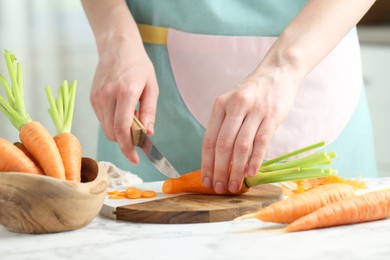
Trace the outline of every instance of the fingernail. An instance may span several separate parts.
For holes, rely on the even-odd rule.
[[[229,191],[233,193],[238,192],[238,183],[235,181],[231,181],[229,185]]]
[[[153,123],[149,122],[151,123],[148,123],[147,128],[147,132],[149,135],[153,135],[154,131],[154,127]]]
[[[203,178],[203,186],[206,188],[211,188],[212,187],[210,179],[208,177],[204,177],[206,178]]]
[[[223,183],[221,182],[216,182],[214,188],[216,192],[220,194],[225,193],[225,187]]]
[[[253,177],[255,175],[255,171],[254,167],[249,167],[247,173],[247,174],[249,177]]]

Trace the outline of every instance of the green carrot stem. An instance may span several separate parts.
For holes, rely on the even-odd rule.
[[[49,102],[50,107],[48,111],[56,127],[58,134],[66,132],[69,133],[71,132],[72,122],[73,116],[76,91],[77,81],[73,81],[72,85],[69,87],[67,81],[64,81],[58,90],[58,96],[56,100],[54,98],[51,90],[49,86],[46,87],[46,91]]]
[[[69,97],[67,103],[66,101],[67,107],[67,111],[63,127],[63,131],[66,132],[70,133],[71,132],[73,116],[74,112],[75,97],[76,95],[77,82],[75,79],[72,84],[69,88]]]
[[[272,172],[268,172],[264,173],[261,172],[252,177],[246,177],[244,181],[245,185],[249,188],[257,185],[269,183],[274,183],[288,181],[307,179],[314,178],[320,178],[338,174],[336,170],[327,168],[292,168],[294,169],[289,169]]]
[[[59,114],[54,97],[51,90],[49,86],[46,86],[45,90],[48,98],[50,108],[48,110],[51,117],[56,128],[57,132],[60,132],[62,128],[62,121],[59,115]]]
[[[21,105],[23,106],[22,108],[23,112],[25,110],[24,105],[24,87],[23,74],[23,70],[22,65],[21,63],[17,63],[17,72],[16,70],[17,78],[17,85],[19,92],[20,96],[20,100],[22,100]]]
[[[10,78],[12,87],[12,93],[14,97],[15,101],[15,105],[14,107],[21,115],[25,116],[24,102],[25,101],[21,100],[20,91],[17,83],[16,74],[17,67],[16,66],[16,58],[11,52],[7,51],[6,50],[5,57],[5,58]]]
[[[2,84],[7,96],[8,102],[0,95],[0,109],[15,127],[20,130],[23,125],[27,123],[32,121],[30,117],[26,112],[24,101],[23,80],[23,72],[21,64],[17,62],[15,55],[10,52],[6,50],[4,56],[7,66],[11,83],[9,85],[3,76],[0,77],[0,81]]]
[[[31,121],[31,118],[27,115],[24,117],[12,106],[8,103],[5,100],[1,95],[0,97],[0,109],[5,115],[13,125],[16,129],[20,130],[21,127],[25,124]]]
[[[63,121],[64,116],[63,101],[62,95],[62,91],[58,91],[58,96],[56,100],[56,104],[59,115],[61,121]]]
[[[288,158],[304,153],[314,149],[319,148],[325,145],[325,141],[324,143],[323,141],[300,149],[287,153],[283,155],[267,161],[262,164],[263,167],[268,166],[280,161],[285,160]]]
[[[333,158],[337,155],[333,152],[318,152],[320,153],[316,153],[300,158],[290,161],[278,164],[261,167],[260,171],[264,172],[273,171],[289,168],[298,167],[312,167],[314,166],[330,164],[331,163]]]
[[[68,113],[69,92],[69,88],[68,83],[65,79],[63,82],[63,83],[60,88],[60,92],[62,93],[61,99],[62,98],[63,108],[63,112],[64,114],[63,119],[65,122],[65,119]]]
[[[15,102],[12,92],[11,88],[6,80],[3,75],[0,74],[0,83],[1,83],[6,94],[7,99],[10,105],[12,106],[16,103]]]

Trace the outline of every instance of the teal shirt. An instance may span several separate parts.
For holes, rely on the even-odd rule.
[[[247,36],[278,36],[300,11],[307,1],[299,0],[283,0],[278,1],[270,0],[128,0],[128,5],[137,23],[173,28],[182,31],[201,34]],[[152,138],[157,147],[170,161],[180,174],[186,173],[200,168],[201,162],[201,146],[203,135],[205,130],[191,114],[187,109],[177,89],[171,68],[166,46],[149,44],[145,44],[146,50],[154,65],[160,89],[160,93],[157,106],[157,116],[155,124],[155,134]],[[334,162],[333,167],[339,170],[341,176],[348,177],[355,177],[360,174],[365,177],[376,176],[376,169],[371,124],[364,90],[359,103],[352,118],[338,139],[325,149],[338,152],[338,157]],[[121,152],[117,144],[107,141],[101,129],[99,133],[98,160],[110,161],[119,167],[137,174],[145,181],[156,181],[166,179],[151,164],[139,149],[140,164],[136,166],[131,165]],[[351,35],[356,35],[356,31],[352,30]]]

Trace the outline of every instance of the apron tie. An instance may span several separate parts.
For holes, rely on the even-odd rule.
[[[137,24],[141,37],[144,43],[147,43],[161,45],[166,45],[167,43],[167,38],[168,28],[149,25],[143,24]]]

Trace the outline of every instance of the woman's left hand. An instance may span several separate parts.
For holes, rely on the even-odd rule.
[[[245,175],[252,176],[259,170],[269,143],[276,129],[282,122],[289,112],[295,99],[298,83],[290,77],[288,73],[277,69],[267,73],[253,73],[231,90],[216,99],[205,134],[202,146],[202,182],[205,187],[214,187],[215,191],[220,194],[229,191],[233,193],[240,191]]]

